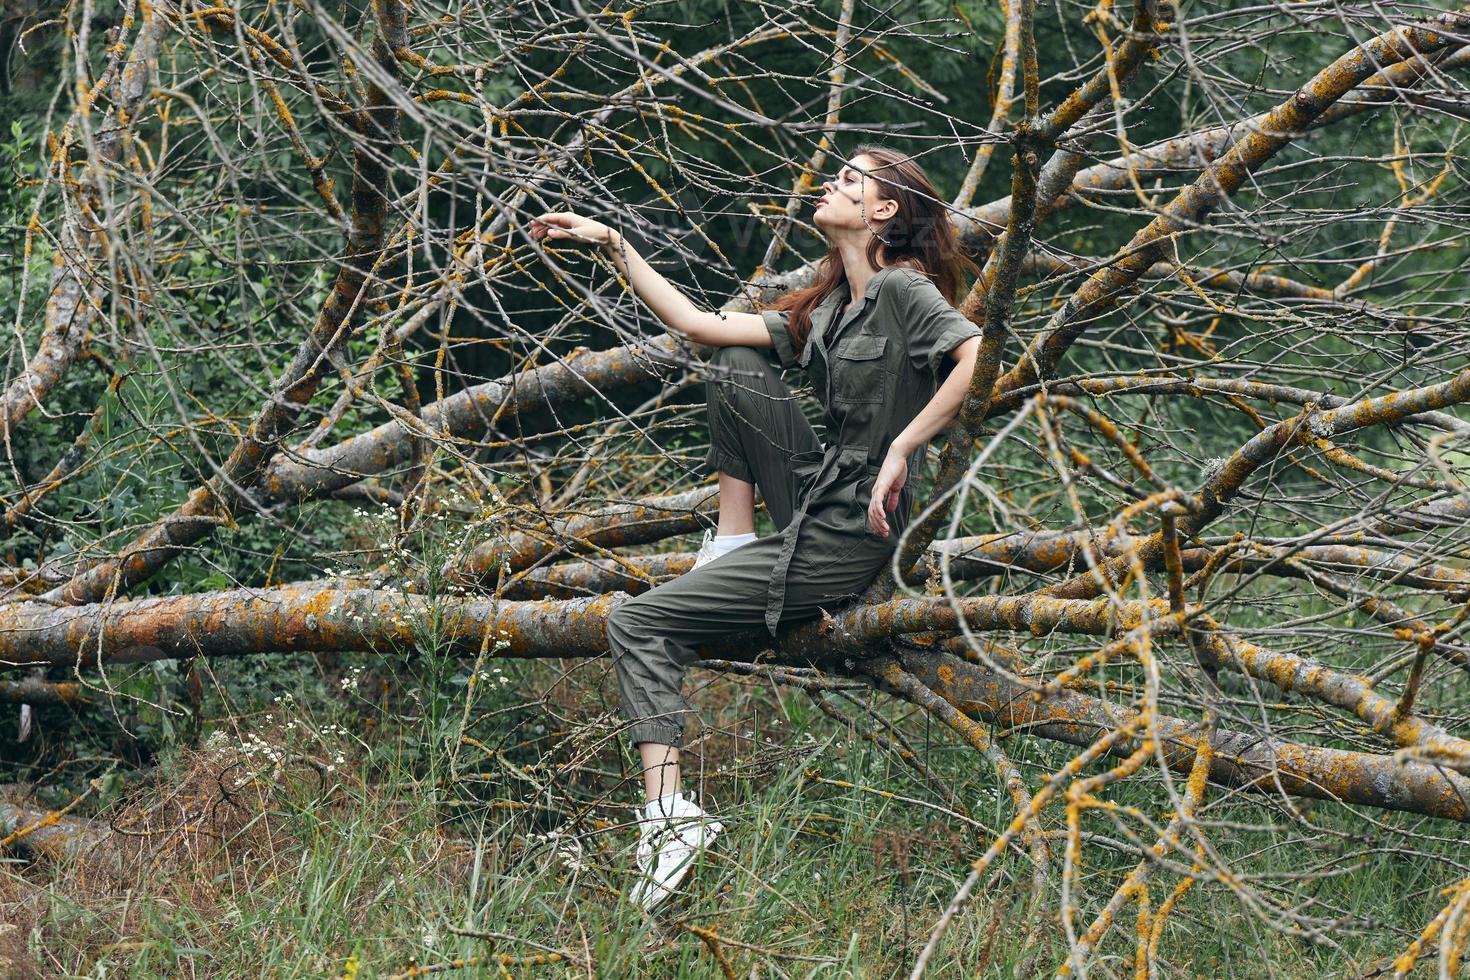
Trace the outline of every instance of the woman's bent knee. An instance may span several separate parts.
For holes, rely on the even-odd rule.
[[[706,471],[711,474],[723,472],[746,482],[754,482],[754,477],[742,445],[745,439],[741,434],[742,430],[770,428],[774,406],[769,403],[780,379],[772,377],[773,368],[757,348],[745,346],[717,347],[712,362],[720,369],[706,378],[706,406],[711,435],[711,448],[706,461]]]
[[[735,345],[716,348],[708,362],[718,369],[706,378],[706,391],[708,400],[712,403],[716,400],[715,394],[723,389],[727,397],[742,398],[749,390],[764,391],[771,389],[780,377],[775,368],[758,348]]]
[[[708,361],[727,367],[742,369],[762,369],[769,365],[765,355],[760,349],[746,345],[729,345],[715,348]]]

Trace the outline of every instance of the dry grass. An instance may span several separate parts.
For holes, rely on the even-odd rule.
[[[709,678],[694,695],[706,724],[687,758],[689,781],[711,793],[729,827],[720,848],[658,922],[648,922],[618,899],[632,868],[627,808],[637,793],[637,775],[610,727],[585,724],[605,711],[600,669],[580,669],[560,681],[550,665],[521,665],[505,697],[549,696],[527,715],[490,702],[475,732],[490,755],[466,748],[452,774],[443,757],[425,753],[455,729],[458,709],[412,715],[378,697],[349,711],[281,702],[253,716],[227,716],[201,747],[179,750],[107,809],[89,815],[106,826],[106,850],[58,862],[14,863],[0,878],[0,977],[87,977],[390,976],[413,963],[432,965],[491,953],[522,957],[557,949],[568,958],[557,966],[511,968],[514,975],[704,978],[720,972],[709,946],[679,923],[714,928],[738,974],[889,978],[909,967],[977,848],[974,828],[931,808],[804,778],[809,767],[850,783],[939,803],[914,772],[822,715],[803,697],[743,679]],[[1161,951],[1169,975],[1314,977],[1358,972],[1392,951],[1397,937],[1363,936],[1348,959],[1261,929],[1223,891],[1201,886],[1181,909]],[[1019,945],[1028,875],[1019,860],[1005,867],[950,932],[932,975],[1007,977],[1034,952],[1036,970],[1053,970],[1064,952],[1056,922],[1042,951]],[[989,778],[953,745],[919,742],[927,762],[986,823],[1005,815]],[[1378,855],[1384,896],[1436,880],[1434,869]],[[1118,871],[1097,864],[1089,868],[1103,895]],[[580,717],[591,734],[569,741],[564,722]],[[454,928],[498,933],[494,941],[454,934]],[[1121,942],[1098,962],[1128,953]]]

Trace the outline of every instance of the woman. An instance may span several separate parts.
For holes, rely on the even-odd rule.
[[[704,642],[764,625],[773,636],[780,625],[805,621],[860,595],[890,560],[913,504],[909,470],[920,463],[928,440],[945,429],[961,405],[979,348],[979,329],[953,307],[965,270],[980,271],[960,251],[938,194],[918,163],[894,150],[865,143],[824,188],[812,219],[829,241],[812,286],[786,295],[761,314],[701,311],[607,225],[567,212],[548,213],[532,222],[531,237],[600,244],[639,296],[671,330],[716,349],[710,361],[726,369],[706,384],[712,443],[705,467],[719,477],[718,535],[705,541],[692,571],[624,602],[607,619],[607,632],[631,739],[641,754],[649,803],[641,814],[637,863],[642,876],[628,897],[649,910],[669,896],[699,853],[723,828],[680,789],[679,751],[688,704],[681,692],[684,671]],[[803,367],[824,407],[825,448],[781,378],[779,368]],[[780,534],[759,538],[754,534],[754,489],[758,486]],[[940,383],[947,358],[956,368]]]

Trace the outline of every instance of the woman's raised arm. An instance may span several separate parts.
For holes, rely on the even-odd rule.
[[[703,311],[697,308],[682,291],[646,262],[636,249],[619,234],[602,223],[570,212],[551,212],[532,220],[530,233],[533,239],[548,238],[599,245],[610,255],[615,266],[640,298],[668,328],[695,343],[711,346],[733,346],[772,347],[773,341],[761,315],[752,313]]]

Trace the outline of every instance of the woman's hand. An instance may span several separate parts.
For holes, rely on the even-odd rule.
[[[897,455],[890,451],[886,457],[875,480],[868,509],[868,522],[870,531],[885,538],[891,533],[887,515],[897,507],[899,494],[906,482],[908,474],[907,456]]]
[[[530,234],[533,240],[550,239],[565,239],[572,243],[579,242],[601,245],[610,243],[612,232],[609,227],[598,221],[569,212],[550,212],[531,220]]]

